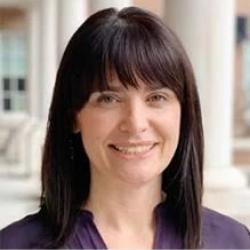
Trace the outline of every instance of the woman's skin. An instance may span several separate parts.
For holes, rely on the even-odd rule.
[[[174,92],[167,88],[157,87],[151,89],[138,79],[139,87],[124,88],[116,77],[110,83],[110,90],[102,92],[94,92],[76,117],[76,130],[81,133],[83,144],[90,161],[91,177],[90,194],[87,203],[83,205],[84,209],[90,210],[94,215],[94,221],[105,242],[109,248],[147,248],[152,249],[155,230],[153,211],[157,204],[161,203],[161,174],[168,165],[173,156],[178,144],[181,114],[180,104]]]

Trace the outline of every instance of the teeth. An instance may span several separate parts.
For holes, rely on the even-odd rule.
[[[146,152],[153,146],[151,145],[147,146],[134,146],[126,147],[114,146],[118,151],[129,154],[134,154]]]

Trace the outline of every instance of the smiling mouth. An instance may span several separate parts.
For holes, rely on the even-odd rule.
[[[110,147],[119,152],[130,155],[142,154],[146,153],[152,149],[156,144],[157,143],[152,143],[154,144],[144,145],[140,145],[124,146],[120,146],[112,144],[111,143]]]

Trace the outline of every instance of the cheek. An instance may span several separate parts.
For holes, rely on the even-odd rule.
[[[107,139],[108,139],[113,127],[115,126],[116,121],[110,117],[108,117],[99,113],[97,114],[94,112],[89,112],[81,115],[79,122],[79,127],[81,135],[83,146],[88,157],[91,163],[96,166],[100,166],[105,165],[105,161],[106,157],[105,152],[105,148],[107,144]]]
[[[161,130],[165,140],[166,146],[168,145],[168,149],[170,145],[171,150],[175,151],[175,150],[177,147],[179,140],[180,131],[181,115],[180,109],[173,109],[172,112],[168,112],[168,115],[166,115],[164,120],[161,125]]]
[[[177,141],[179,140],[180,128],[181,120],[181,116],[180,111],[179,111],[175,113],[173,119],[172,127],[173,129],[173,133],[175,136]]]
[[[98,144],[100,145],[105,139],[108,135],[111,130],[112,126],[112,119],[105,117],[107,116],[102,116],[101,114],[95,115],[91,112],[82,115],[81,116],[79,120],[79,126],[82,137],[83,143],[85,146],[89,146]]]
[[[166,129],[167,132],[168,130],[172,134],[176,136],[180,135],[179,134],[181,118],[181,111],[179,105],[175,105],[171,110],[168,110],[167,114],[163,117],[165,117],[165,121],[164,121]]]
[[[164,119],[164,123],[162,123],[161,130],[160,132],[162,136],[163,140],[163,147],[161,153],[161,157],[163,169],[164,169],[168,166],[174,155],[178,146],[179,141],[180,125],[180,115],[179,111],[174,113],[169,113],[169,115]]]

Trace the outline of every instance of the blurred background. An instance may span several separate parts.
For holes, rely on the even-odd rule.
[[[250,227],[250,0],[122,0],[0,0],[0,228],[32,212],[36,212],[39,208],[41,155],[46,125],[47,116],[57,68],[64,49],[70,37],[79,25],[91,14],[100,9],[107,7],[121,8],[133,5],[148,9],[161,17],[178,35],[185,47],[193,65],[201,100],[206,144],[205,155],[205,173],[204,205],[215,209],[231,216],[241,221]]]

